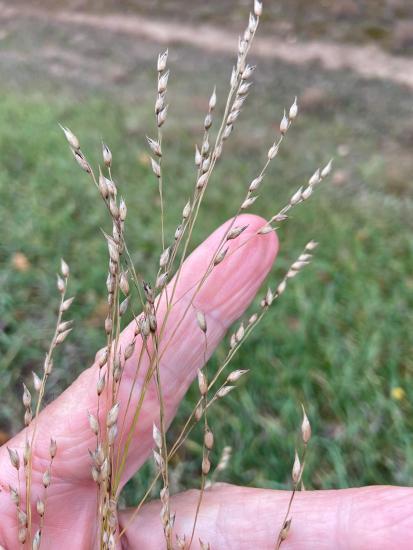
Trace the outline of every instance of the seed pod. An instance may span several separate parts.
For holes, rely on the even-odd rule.
[[[144,338],[148,337],[150,333],[150,326],[148,317],[145,315],[144,315],[141,320],[140,322],[141,328],[141,333]]]
[[[257,320],[258,319],[258,315],[255,313],[249,318],[248,323],[250,325],[254,324]]]
[[[49,467],[44,473],[42,479],[42,481],[44,488],[48,488],[50,485],[51,479],[51,475]]]
[[[235,386],[222,386],[224,387],[220,388],[216,394],[217,398],[222,398],[229,394]]]
[[[102,348],[97,354],[96,358],[99,368],[101,368],[106,364],[108,355],[108,348],[106,347],[104,348]]]
[[[23,462],[24,466],[27,466],[28,462],[29,463],[31,447],[28,439],[26,439],[23,454]]]
[[[280,123],[280,131],[282,135],[285,135],[289,127],[289,121],[286,115],[286,113],[284,109],[284,114],[282,119]]]
[[[320,177],[320,171],[318,168],[313,175],[311,177],[308,182],[308,183],[310,186],[315,185],[320,182],[321,178]]]
[[[254,33],[257,27],[258,23],[257,19],[256,19],[252,13],[250,13],[249,18],[249,22],[248,27],[251,33]]]
[[[251,82],[243,82],[239,87],[237,92],[239,96],[242,96],[247,94],[251,86]]]
[[[214,438],[213,434],[211,430],[207,429],[204,435],[204,444],[207,449],[210,450],[213,448],[214,442]]]
[[[312,240],[313,241],[308,242],[306,246],[305,245],[305,250],[310,251],[314,250],[318,245],[318,243],[317,242]]]
[[[288,118],[293,121],[296,117],[298,113],[297,97],[295,97],[295,99],[289,110]]]
[[[200,370],[198,370],[198,382],[199,390],[202,396],[206,395],[208,391],[208,385],[206,377],[204,373]]]
[[[152,158],[151,159],[151,163],[152,169],[156,177],[160,178],[161,174],[161,169],[159,164]]]
[[[24,419],[25,426],[28,426],[32,420],[33,416],[31,408],[30,407],[25,410]]]
[[[251,197],[247,198],[243,203],[242,202],[241,209],[244,210],[248,208],[255,202],[258,197],[259,196],[254,196],[256,197]]]
[[[129,301],[129,297],[126,297],[121,303],[119,307],[119,315],[122,316],[126,313],[128,307]]]
[[[191,205],[190,201],[188,201],[185,206],[182,212],[182,216],[185,221],[189,216],[191,211]]]
[[[156,287],[159,288],[163,288],[167,282],[168,278],[168,272],[165,272],[158,277],[156,281]]]
[[[198,180],[196,186],[197,189],[202,189],[205,185],[207,182],[209,177],[208,173],[204,173],[206,174],[201,175]]]
[[[94,466],[93,465],[91,471],[93,480],[97,483],[99,482],[100,478],[100,473],[98,469]]]
[[[267,234],[274,231],[274,229],[271,225],[267,224],[258,231],[258,234],[263,235]]]
[[[202,160],[202,155],[197,145],[195,145],[195,164],[198,168],[201,164]]]
[[[19,470],[20,466],[20,459],[17,450],[7,447],[8,452],[11,464],[17,470]]]
[[[117,194],[117,188],[115,182],[109,179],[105,178],[105,180],[109,193],[109,195],[113,197],[114,198],[116,198]]]
[[[212,111],[213,111],[215,107],[217,102],[216,88],[215,86],[209,100],[209,110]]]
[[[332,167],[333,160],[331,159],[327,164],[321,171],[321,178],[325,178],[326,177],[330,174]]]
[[[155,314],[151,313],[147,315],[149,316],[148,317],[150,329],[151,332],[156,332],[157,326],[157,320]]]
[[[273,160],[278,153],[279,147],[277,143],[274,143],[269,150],[267,155],[269,160]]]
[[[300,187],[293,195],[290,200],[290,205],[294,206],[302,200],[302,187]]]
[[[161,449],[163,445],[162,436],[160,431],[154,423],[153,426],[153,439],[156,445],[159,449]]]
[[[293,466],[292,471],[292,479],[295,485],[296,484],[297,484],[300,478],[301,474],[301,466],[299,458],[297,451],[295,451],[295,457]]]
[[[169,77],[169,69],[168,71],[163,74],[163,75],[159,77],[158,82],[158,93],[161,94],[165,92],[167,88],[167,85]]]
[[[221,263],[224,259],[228,251],[228,247],[224,249],[223,249],[220,251],[219,251],[214,260],[214,266],[216,266]]]
[[[62,304],[59,311],[63,312],[67,311],[70,307],[74,299],[74,297],[73,297],[66,299]]]
[[[129,287],[128,276],[126,272],[122,271],[120,275],[119,284],[120,288],[125,296],[127,296],[129,293],[130,289]]]
[[[184,226],[180,225],[176,228],[174,236],[175,240],[179,240],[183,233],[184,228],[182,227]]]
[[[106,178],[103,175],[100,170],[99,174],[99,178],[98,182],[99,190],[101,194],[101,195],[105,200],[109,195],[109,191]]]
[[[161,127],[164,123],[166,120],[168,108],[168,106],[166,106],[158,113],[157,118],[157,123],[158,127]]]
[[[272,291],[269,287],[268,289],[265,298],[266,303],[269,307],[272,304],[274,296]]]
[[[68,329],[63,332],[58,334],[55,341],[56,345],[58,345],[64,342],[64,340],[65,340],[72,330],[72,328]]]
[[[249,187],[249,192],[251,193],[259,188],[263,180],[263,176],[261,175],[260,175],[252,181]]]
[[[75,160],[82,170],[83,170],[87,173],[91,173],[91,168],[83,153],[79,150],[72,150],[73,155]]]
[[[224,130],[222,135],[223,139],[224,140],[228,139],[233,129],[233,125],[231,124],[227,124]]]
[[[207,324],[205,316],[203,312],[199,310],[198,310],[196,314],[197,321],[198,325],[202,332],[206,333],[207,331]]]
[[[119,412],[120,404],[116,403],[109,411],[107,415],[107,419],[106,423],[108,428],[109,428],[114,425],[117,421],[118,416]]]
[[[26,385],[23,382],[23,395],[22,399],[23,403],[26,408],[30,407],[31,403],[31,394]]]
[[[103,376],[99,378],[97,384],[97,394],[99,397],[102,393],[104,389],[105,385],[105,376]]]
[[[95,435],[98,435],[99,431],[99,424],[98,420],[93,414],[89,413],[88,412],[89,425],[92,431]]]
[[[57,276],[57,287],[58,291],[62,294],[65,292],[66,286],[65,282],[58,274]]]
[[[157,451],[153,450],[153,454],[155,462],[159,469],[162,469],[163,465],[163,460],[161,456]]]
[[[103,482],[107,480],[109,476],[110,466],[110,464],[108,458],[105,458],[101,467],[100,472],[100,478]]]
[[[118,432],[116,424],[115,424],[111,426],[108,431],[108,443],[110,446],[113,445],[116,438]]]
[[[226,238],[228,239],[226,240],[231,240],[237,238],[248,226],[246,225],[244,226],[240,226],[232,228],[228,233]]]
[[[249,372],[249,370],[235,370],[229,374],[227,378],[227,382],[231,383],[235,383],[237,381],[245,374]]]
[[[26,540],[27,534],[27,528],[25,527],[21,527],[18,531],[18,539],[21,544],[24,544]]]
[[[302,406],[303,418],[301,428],[302,437],[304,444],[308,443],[311,437],[311,426],[303,405]]]
[[[285,290],[287,284],[285,279],[282,281],[281,281],[277,288],[276,292],[279,297]]]
[[[60,333],[64,332],[72,326],[73,322],[72,320],[68,320],[70,321],[63,322],[58,325],[57,329],[58,333]]]
[[[61,273],[64,278],[66,278],[69,276],[69,272],[70,272],[68,264],[62,259],[61,260]]]
[[[44,364],[44,372],[47,376],[48,375],[51,373],[53,366],[53,360],[51,359],[46,355],[45,361]]]
[[[262,1],[258,0],[254,0],[254,14],[258,17],[260,17],[262,15],[262,11],[263,7]]]
[[[136,340],[134,338],[131,343],[127,346],[125,350],[124,357],[125,361],[129,359],[132,355],[134,351],[135,347]]]
[[[105,331],[106,334],[109,335],[111,334],[113,326],[113,322],[111,317],[107,316],[109,317],[106,317],[104,325]]]
[[[39,498],[37,499],[36,508],[38,513],[41,518],[44,514],[45,510],[45,506],[44,501]]]
[[[14,488],[9,485],[10,496],[13,503],[18,507],[20,504],[20,497],[18,491]]]
[[[51,459],[54,459],[56,455],[57,451],[57,443],[55,439],[52,438],[50,439],[49,452]]]
[[[66,139],[70,146],[71,147],[76,150],[80,149],[80,144],[78,139],[69,128],[65,127],[59,123],[60,128],[61,128],[64,133]]]
[[[151,150],[156,156],[161,157],[162,155],[161,147],[158,141],[152,139],[147,136],[146,137],[147,141],[149,146]]]
[[[243,323],[241,323],[235,334],[237,342],[240,342],[243,338],[245,334],[245,331]]]
[[[158,56],[157,67],[157,71],[160,72],[161,72],[165,70],[168,56],[168,49],[162,53],[161,52]]]
[[[209,130],[211,128],[212,124],[212,117],[210,113],[208,113],[205,117],[204,122],[204,126],[205,130]]]
[[[203,161],[202,166],[202,172],[205,173],[209,170],[210,164],[210,158],[209,156]]]
[[[238,119],[240,112],[239,110],[232,110],[228,116],[227,119],[227,124],[228,126],[234,124],[234,122]]]
[[[311,195],[313,191],[313,186],[309,186],[303,190],[302,194],[302,198],[303,200],[307,200]]]
[[[18,521],[20,526],[27,526],[27,515],[25,511],[20,509],[19,511],[18,509]]]
[[[202,417],[203,412],[203,408],[202,405],[200,405],[196,408],[194,416],[196,421],[199,422],[199,421]]]
[[[161,268],[162,268],[166,267],[169,261],[170,257],[170,248],[168,247],[161,253],[159,264]]]
[[[124,222],[126,218],[127,214],[127,207],[123,197],[120,198],[119,209],[119,217],[122,223],[123,222]]]
[[[282,530],[280,534],[280,539],[283,541],[287,539],[291,524],[292,519],[290,518],[286,520],[283,526]]]
[[[104,163],[107,167],[111,167],[112,161],[112,154],[110,150],[106,144],[102,143],[102,154],[104,162]]]
[[[204,456],[202,462],[202,472],[204,475],[208,475],[209,471],[210,471],[211,465],[209,458],[206,456]]]

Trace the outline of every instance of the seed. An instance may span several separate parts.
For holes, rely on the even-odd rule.
[[[9,455],[10,461],[13,467],[17,470],[19,470],[20,466],[20,459],[17,450],[7,447],[7,448]]]
[[[204,444],[207,449],[210,450],[213,448],[214,442],[214,437],[212,431],[208,429],[205,433],[204,436]]]
[[[104,163],[107,167],[111,167],[112,161],[112,154],[109,148],[106,144],[102,143],[102,152]]]
[[[57,443],[55,439],[51,438],[49,448],[49,452],[51,459],[54,459],[56,455],[57,451]]]
[[[119,403],[116,403],[109,411],[107,415],[107,419],[106,423],[108,428],[112,427],[117,421],[120,405]]]
[[[207,324],[205,316],[203,312],[199,310],[198,310],[196,314],[197,321],[198,325],[202,332],[206,333],[207,331]]]
[[[80,149],[80,144],[78,139],[69,128],[65,127],[59,123],[59,125],[62,130],[63,131],[67,141],[72,148],[76,150]]]

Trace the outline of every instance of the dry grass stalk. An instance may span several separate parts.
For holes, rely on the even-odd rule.
[[[250,91],[255,67],[248,63],[248,57],[263,9],[262,2],[255,0],[248,24],[238,44],[237,58],[231,74],[229,87],[222,118],[213,137],[215,110],[218,100],[215,87],[209,99],[200,146],[195,146],[196,174],[191,199],[183,206],[182,215],[169,245],[165,230],[163,183],[163,128],[167,118],[166,93],[170,74],[167,68],[168,50],[160,54],[157,61],[157,90],[155,103],[156,139],[146,137],[151,153],[151,167],[159,186],[161,248],[152,286],[144,281],[132,260],[125,239],[125,223],[128,212],[126,202],[120,195],[112,174],[113,155],[108,146],[102,143],[102,164],[96,171],[88,161],[80,146],[80,141],[69,128],[61,126],[74,158],[82,170],[89,175],[106,207],[112,228],[111,234],[103,233],[108,248],[107,299],[107,312],[103,327],[107,343],[97,357],[96,410],[87,411],[90,427],[97,444],[91,452],[91,476],[99,489],[96,512],[99,529],[99,548],[108,550],[117,546],[128,525],[119,533],[117,521],[117,506],[121,480],[132,439],[140,419],[142,408],[149,385],[155,383],[159,405],[159,419],[153,426],[154,457],[157,473],[131,519],[137,514],[158,480],[162,482],[160,497],[162,508],[161,519],[167,549],[191,547],[196,535],[196,526],[204,491],[227,466],[231,449],[225,448],[219,463],[211,476],[210,452],[214,445],[214,435],[208,419],[209,411],[216,401],[225,398],[248,371],[241,368],[225,374],[233,358],[272,305],[285,292],[288,282],[310,263],[316,243],[310,241],[276,287],[266,289],[256,312],[240,322],[231,335],[225,358],[214,373],[207,375],[207,364],[198,373],[199,398],[173,445],[168,449],[166,434],[167,430],[162,385],[162,359],[187,315],[194,315],[204,339],[204,364],[207,358],[208,326],[206,315],[194,307],[194,301],[213,271],[253,238],[275,230],[274,225],[287,220],[291,209],[309,199],[315,189],[331,171],[331,161],[313,174],[307,183],[292,194],[287,204],[275,214],[253,235],[229,249],[229,241],[236,241],[248,227],[237,223],[239,215],[255,204],[272,162],[298,113],[297,97],[283,114],[279,124],[279,134],[269,148],[262,169],[249,184],[232,220],[213,253],[205,271],[191,289],[187,305],[178,319],[172,325],[171,316],[184,262],[190,248],[195,225],[216,164],[221,157]],[[63,259],[57,284],[61,299],[55,333],[45,360],[43,377],[33,373],[33,384],[38,397],[33,419],[31,391],[24,385],[23,400],[27,438],[22,461],[17,450],[9,449],[10,460],[17,473],[17,486],[10,491],[16,507],[19,541],[40,549],[47,497],[57,445],[53,439],[50,444],[50,463],[43,476],[44,495],[35,503],[41,529],[32,534],[31,489],[32,463],[37,421],[48,377],[52,370],[54,349],[63,342],[72,330],[71,322],[61,319],[74,300],[66,297],[69,269]],[[170,499],[169,468],[170,462],[196,425],[202,425],[203,436],[200,491],[191,532],[178,538],[173,532],[175,518]],[[287,536],[291,525],[290,510],[296,490],[302,478],[307,445],[311,435],[310,425],[303,409],[302,437],[304,448],[301,458],[296,453],[292,474],[294,487],[286,515],[276,543],[277,549]],[[125,362],[132,357],[137,348],[135,367],[127,401],[120,403],[119,393]],[[135,332],[125,349],[120,348],[120,334],[128,309],[135,317]],[[23,467],[26,489],[25,503],[21,502],[20,471]],[[142,313],[137,317],[135,310],[135,299],[131,290],[135,290]],[[157,315],[160,302],[166,303],[166,311],[162,319]],[[131,410],[138,379],[140,388],[137,402]],[[167,283],[175,269],[175,280],[168,288]],[[126,418],[132,411],[132,421],[127,428]],[[209,543],[200,541],[200,548],[209,548]],[[165,329],[168,322],[169,336],[165,338]],[[148,364],[143,373],[143,366],[146,359]]]

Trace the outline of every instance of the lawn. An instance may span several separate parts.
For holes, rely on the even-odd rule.
[[[410,144],[412,122],[411,95],[407,90],[376,82],[359,81],[349,73],[324,73],[317,67],[298,69],[267,61],[260,63],[256,88],[211,184],[194,239],[194,245],[235,211],[247,185],[256,174],[274,137],[283,106],[315,86],[326,93],[320,101],[308,100],[296,125],[290,131],[253,211],[265,215],[277,212],[294,189],[307,180],[318,165],[335,156],[336,172],[307,203],[297,208],[291,220],[278,230],[282,248],[270,279],[276,283],[310,237],[320,242],[313,264],[293,282],[233,363],[234,368],[250,368],[250,372],[231,395],[217,404],[210,418],[217,444],[212,459],[216,463],[224,446],[232,446],[234,455],[222,480],[257,486],[286,488],[300,425],[300,402],[305,404],[314,430],[304,478],[307,488],[333,488],[381,483],[409,484],[413,474],[412,346],[413,258]],[[144,135],[152,135],[152,68],[146,56],[136,61],[136,74],[127,73],[126,80],[76,82],[75,78],[48,75],[46,66],[31,74],[28,64],[20,74],[5,62],[4,70],[13,77],[0,86],[0,218],[3,226],[0,242],[0,389],[1,395],[0,426],[4,437],[20,428],[23,414],[19,396],[22,381],[30,381],[32,370],[39,370],[51,330],[56,306],[55,274],[61,255],[71,264],[75,330],[59,355],[47,398],[52,400],[91,361],[104,340],[106,251],[100,228],[108,229],[107,218],[94,187],[73,162],[57,123],[62,122],[74,130],[89,158],[98,161],[102,136],[114,154],[114,173],[129,207],[127,234],[135,263],[150,279],[159,253],[159,207],[156,185],[148,163]],[[193,144],[200,140],[203,115],[212,86],[216,83],[221,107],[231,60],[177,47],[173,51],[170,87],[170,118],[165,127],[166,231],[171,237],[194,181]],[[190,487],[197,481],[202,451],[200,434],[194,432],[174,462],[177,488]],[[173,437],[197,397],[196,387],[182,406],[170,433]],[[127,496],[131,503],[144,486],[147,470],[129,488]],[[52,31],[63,40],[68,30],[62,27]],[[40,22],[32,31],[35,38],[43,32]],[[118,56],[123,43],[120,39],[112,56]],[[214,364],[224,353],[219,349]]]

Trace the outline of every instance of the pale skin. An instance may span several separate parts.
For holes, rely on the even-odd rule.
[[[42,549],[66,548],[87,549],[95,547],[96,486],[91,479],[88,449],[95,449],[95,439],[88,426],[87,411],[96,411],[97,401],[96,394],[97,366],[93,365],[82,373],[67,390],[40,414],[34,460],[32,500],[43,495],[42,474],[48,464],[49,441],[52,436],[57,440],[58,451],[53,466],[51,483],[47,494],[45,524],[42,540]],[[413,490],[409,488],[376,486],[363,488],[331,491],[308,491],[297,494],[293,504],[291,531],[282,548],[299,550],[304,549],[409,549],[413,547]],[[273,549],[291,494],[287,491],[275,491],[218,484],[204,494],[192,548],[198,548],[198,538],[210,543],[213,550]],[[232,253],[215,269],[194,301],[195,307],[204,311],[208,326],[208,355],[210,355],[229,327],[248,307],[274,262],[278,249],[276,234],[251,237],[265,221],[257,217],[244,215],[236,224],[248,224],[248,228],[231,247]],[[204,340],[196,324],[194,310],[192,306],[162,359],[161,371],[167,421],[171,421],[181,400],[203,362]],[[203,273],[224,231],[224,225],[204,242],[186,262],[176,295],[177,302],[167,326],[165,341],[172,335],[174,325],[188,305],[193,285]],[[149,457],[153,448],[152,425],[160,417],[155,388],[151,385],[147,394],[122,479],[122,486]],[[16,471],[10,463],[7,450],[4,445],[0,450],[0,544],[8,550],[22,548],[17,541],[16,510],[10,499],[9,486],[17,487]],[[122,547],[129,549],[161,549],[165,547],[159,515],[160,502],[147,503],[130,524],[122,541]],[[197,499],[196,490],[173,496],[171,508],[176,513],[175,534],[190,536]],[[126,403],[139,352],[139,345],[127,363],[120,393],[121,412]],[[22,451],[26,434],[22,432],[7,443],[9,447]],[[119,511],[119,524],[122,529],[128,522],[134,510]],[[129,343],[134,327],[133,323],[122,332],[122,344]],[[132,398],[132,408],[138,397],[139,382]],[[249,239],[248,244],[235,251],[239,244]],[[125,426],[130,426],[132,416],[128,414]],[[34,512],[35,530],[38,518]],[[158,317],[164,314],[161,306]]]

